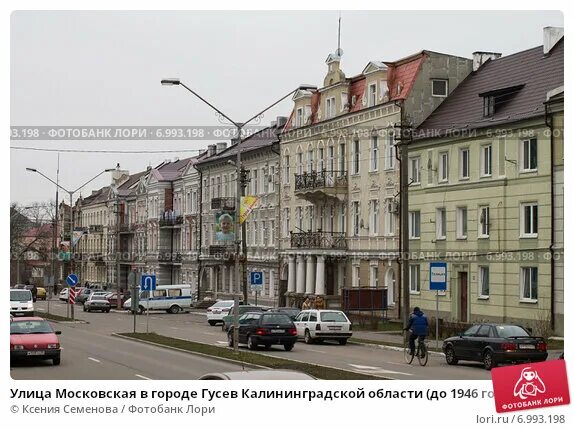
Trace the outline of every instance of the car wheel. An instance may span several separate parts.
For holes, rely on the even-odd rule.
[[[145,308],[144,307],[140,305],[138,309],[138,312],[140,315],[144,313],[145,312]]]
[[[247,339],[247,343],[248,349],[252,350],[256,350],[258,346],[256,341],[254,340],[253,340],[252,336],[248,336]]]
[[[309,330],[305,330],[304,339],[305,343],[308,344],[312,344],[313,342],[313,340],[310,334],[310,332]]]
[[[84,313],[85,312],[87,311],[87,310],[85,306],[83,308]]]
[[[169,308],[169,312],[172,314],[178,314],[180,311],[180,307],[176,305],[174,305]]]
[[[495,367],[497,366],[497,365],[494,359],[491,351],[486,351],[483,355],[483,363],[486,370],[490,370]]]
[[[264,346],[265,350],[270,350],[271,348],[271,344],[265,344]]]
[[[285,343],[284,348],[286,351],[290,351],[294,348],[294,344],[292,343],[288,344],[286,344]]]
[[[227,331],[227,329],[225,323],[223,323],[222,326],[222,331]]]
[[[105,311],[107,312],[105,313],[110,313],[110,309],[109,309]]]
[[[208,321],[209,325],[214,326],[215,326],[216,322],[214,321],[210,321],[212,320]]]
[[[52,359],[53,365],[58,366],[56,365],[60,365],[61,359],[59,356],[57,357]]]
[[[456,365],[458,362],[454,349],[452,345],[448,345],[445,351],[445,356],[447,364],[452,365]]]
[[[233,347],[234,343],[233,342],[233,330],[229,330],[227,334],[227,343],[229,347]]]
[[[345,345],[347,344],[347,340],[346,338],[344,339],[339,339],[339,341],[338,341],[340,345]]]

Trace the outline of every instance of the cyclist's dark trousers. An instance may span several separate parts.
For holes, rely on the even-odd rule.
[[[409,347],[412,355],[414,355],[415,351],[415,341],[417,338],[418,337],[419,338],[419,342],[423,342],[424,341],[426,336],[418,336],[412,333],[411,332],[409,339]]]

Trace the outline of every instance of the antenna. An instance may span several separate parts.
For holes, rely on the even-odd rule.
[[[336,51],[335,54],[340,57],[343,55],[343,51],[340,46],[341,30],[341,13],[339,10],[338,29],[338,46]]]

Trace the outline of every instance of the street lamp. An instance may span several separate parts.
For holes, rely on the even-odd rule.
[[[73,217],[73,194],[74,194],[88,184],[103,174],[114,170],[116,169],[105,169],[73,191],[70,191],[63,187],[53,180],[38,170],[34,168],[26,168],[27,171],[39,174],[47,180],[55,185],[60,189],[69,194],[70,204],[70,268],[70,274],[74,273],[73,272],[73,230],[74,226]],[[71,304],[71,318],[74,319],[74,308]],[[56,201],[56,206],[58,203]]]
[[[241,152],[238,146],[235,165],[236,167],[236,180],[237,184],[235,228],[236,236],[236,248],[235,269],[236,291],[242,291],[244,302],[247,303],[247,287],[246,282],[241,283],[240,276],[240,255],[245,238],[240,235],[241,224],[240,217],[241,198],[243,193],[243,185],[241,159]],[[255,115],[244,122],[236,122],[226,115],[220,110],[182,82],[179,78],[161,80],[161,85],[170,86],[178,85],[183,87],[199,99],[210,107],[222,117],[228,120],[236,129],[237,146],[241,141],[241,136],[243,127],[259,117],[264,113],[278,104],[294,93],[299,90],[307,90],[316,89],[316,87],[304,85],[298,87],[276,101]],[[237,351],[238,337],[238,307],[236,302],[234,308],[234,340],[233,342],[234,350]],[[246,253],[241,258],[246,260]]]

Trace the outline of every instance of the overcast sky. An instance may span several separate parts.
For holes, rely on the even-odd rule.
[[[161,78],[177,77],[237,121],[245,120],[302,83],[321,85],[326,71],[325,58],[337,48],[337,23],[339,12],[49,12],[14,12],[11,19],[11,126],[154,126],[177,125],[202,126],[220,125],[213,112],[181,87],[160,86]],[[496,51],[506,55],[542,44],[542,27],[564,25],[561,12],[350,12],[342,11],[341,47],[344,51],[341,66],[347,76],[358,75],[370,60],[392,61],[425,49],[471,58],[473,51]],[[133,173],[179,154],[122,154],[60,153],[60,184],[71,191],[100,172],[117,164]],[[26,172],[25,167],[33,167],[56,179],[57,153],[10,149],[11,200],[23,204],[54,199],[55,187],[40,176]],[[186,150],[204,148],[209,141],[12,141],[10,145],[45,148],[117,150]],[[278,115],[289,115],[291,108],[290,99],[266,114],[263,121],[266,125]],[[83,190],[83,195],[110,182],[105,174]],[[179,159],[193,154],[180,153]]]

